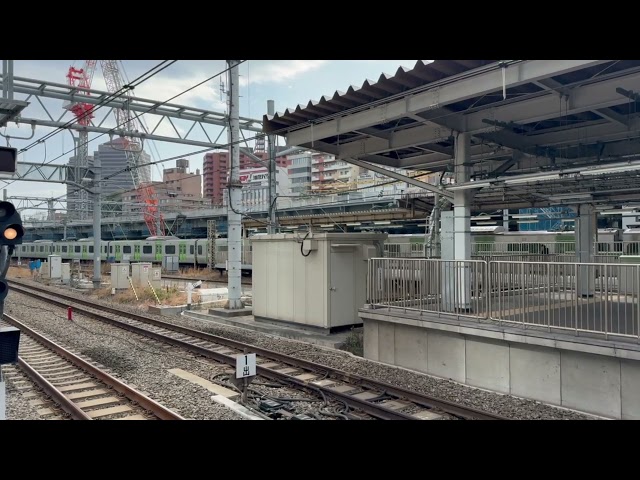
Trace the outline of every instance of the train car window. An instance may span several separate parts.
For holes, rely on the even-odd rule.
[[[75,253],[80,253],[81,251],[81,247],[79,246],[75,246],[74,249]]]
[[[89,246],[89,253],[93,253],[94,252],[94,248],[93,246]]]
[[[198,255],[202,255],[203,253],[202,245],[198,245]]]
[[[124,246],[123,247],[123,254],[130,254],[131,252],[131,246],[126,245]]]
[[[150,245],[147,245],[143,246],[143,253],[146,254],[151,254],[152,252],[152,246]]]
[[[176,248],[175,250],[175,245],[165,245],[165,254],[175,254]]]
[[[195,251],[194,245],[190,245],[190,254],[193,255]]]
[[[31,247],[30,251],[33,252],[35,251],[35,246],[31,246]]]
[[[112,245],[108,248],[110,249],[110,253],[113,253],[113,245]]]
[[[63,253],[67,253],[68,251],[68,247],[65,245],[62,246],[62,251]]]
[[[44,246],[40,246],[39,249],[40,252],[44,252]]]

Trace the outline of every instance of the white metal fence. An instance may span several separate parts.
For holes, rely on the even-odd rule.
[[[415,259],[376,258],[369,260],[367,303],[373,307],[410,312],[491,320],[508,324],[518,324],[526,328],[543,327],[549,330],[573,331],[577,334],[593,334],[626,338],[632,337],[640,342],[640,264],[626,264],[594,263],[485,260],[453,261],[434,259]]]
[[[572,261],[576,256],[575,242],[515,242],[509,243],[481,242],[471,242],[471,254],[476,257],[499,256],[505,255],[518,256],[527,255],[546,256],[563,261]],[[430,248],[423,243],[411,243],[385,242],[385,256],[392,258],[430,258]],[[598,242],[593,244],[593,253],[598,257],[617,257],[621,255],[640,255],[640,242],[624,241],[626,242]]]

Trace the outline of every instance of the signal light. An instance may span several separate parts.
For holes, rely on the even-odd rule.
[[[16,210],[14,205],[10,202],[2,201],[0,204],[0,232],[2,232],[0,236],[0,245],[17,245],[22,243],[22,239],[24,235],[24,231],[20,214]]]

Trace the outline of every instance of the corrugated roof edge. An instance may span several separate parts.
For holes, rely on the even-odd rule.
[[[318,106],[316,105],[335,107],[339,107],[336,111],[336,113],[355,107],[348,107],[339,104],[335,101],[347,96],[380,84],[388,87],[396,77],[422,70],[420,75],[412,76],[424,79],[425,74],[428,74],[431,68],[434,74],[441,74],[445,73],[437,68],[440,66],[446,67],[447,63],[456,61],[444,60],[428,61],[418,60],[413,68],[399,67],[394,75],[390,75],[386,73],[382,73],[376,82],[370,79],[366,79],[360,87],[353,85],[349,86],[346,92],[338,90],[335,91],[333,95],[324,95],[317,101],[311,100],[305,105],[299,104],[294,108],[288,108],[283,112],[276,112],[273,116],[265,114],[263,117],[264,132],[274,130],[274,125],[267,125],[271,122],[282,120],[293,114],[310,113],[314,116],[321,117],[326,115],[319,115],[315,112],[305,112],[309,109]],[[479,64],[468,68],[465,71],[474,69],[492,63],[499,61],[497,60],[473,60]],[[415,87],[427,85],[438,80],[424,80]],[[457,72],[452,74],[445,74],[444,78],[457,75],[464,72]],[[363,101],[362,105],[370,102],[368,101]],[[389,88],[381,88],[386,92]],[[394,95],[394,93],[389,93],[388,96]],[[397,82],[393,84],[397,87]]]

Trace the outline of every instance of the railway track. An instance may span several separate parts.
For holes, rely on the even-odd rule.
[[[73,420],[156,420],[182,420],[183,418],[78,356],[43,336],[13,317],[5,314],[3,321],[21,330],[17,367],[48,396],[48,399],[33,399],[31,404],[44,416],[55,415],[55,410],[48,405],[55,404]],[[10,380],[15,372],[7,371],[6,375]]]
[[[65,308],[71,305],[76,312],[161,342],[167,343],[228,365],[235,366],[237,356],[245,352],[257,353],[257,374],[272,380],[297,386],[302,389],[311,389],[322,395],[332,397],[350,407],[364,412],[373,417],[386,420],[414,420],[439,418],[444,414],[463,419],[494,420],[504,420],[508,418],[411,391],[385,383],[312,362],[222,337],[106,306],[97,306],[89,301],[10,279],[10,289]]]

